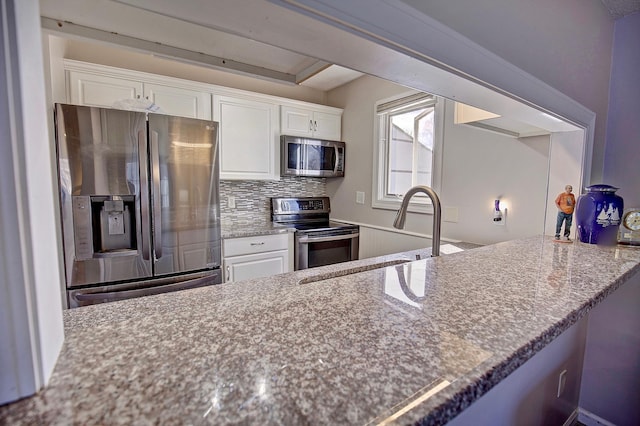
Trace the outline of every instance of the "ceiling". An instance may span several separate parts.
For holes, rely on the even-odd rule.
[[[152,12],[127,5],[127,0],[92,0],[88,1],[76,0],[67,0],[62,3],[77,12],[77,17],[70,23],[59,0],[41,0],[41,14],[45,17],[44,24],[45,28],[91,39],[102,39],[122,46],[130,43],[130,47],[144,50],[144,42],[147,41],[150,50],[154,45],[163,47],[167,56],[210,66],[216,68],[267,79],[286,84],[298,84],[323,91],[328,91],[347,83],[363,75],[357,71],[320,61],[309,55],[297,53],[250,39],[189,22],[180,21],[169,16],[156,16],[151,18]],[[128,26],[127,30],[114,31],[112,26],[102,28],[98,25],[82,25],[94,7],[106,10],[107,17],[110,11],[122,21],[123,26]],[[135,25],[147,22],[166,28],[173,28],[168,34],[187,33],[190,37],[184,39],[184,44],[179,37],[170,36],[166,40],[145,40],[141,34],[135,31]],[[601,0],[614,18],[622,17],[640,10],[640,0]],[[191,43],[194,39],[206,41],[199,46]],[[123,10],[128,18],[123,20]],[[65,21],[64,26],[60,26],[60,21]],[[163,52],[157,52],[162,56]]]
[[[601,0],[602,2],[609,11],[612,17],[616,19],[635,13],[640,11],[640,0]]]
[[[181,6],[181,11],[168,13],[150,10],[156,4],[142,0],[40,0],[43,30],[73,38],[96,41],[172,59],[285,84],[306,86],[322,91],[328,91],[360,77],[363,73],[339,65],[327,63],[313,56],[258,41],[261,37],[255,25],[250,27],[250,32],[256,31],[255,38],[249,38],[214,28],[214,24],[201,24],[198,15],[193,13],[187,17],[177,18],[190,2]],[[394,57],[387,51],[382,56],[376,55],[373,67],[394,76],[404,72],[424,81],[424,77],[413,71],[408,59]],[[568,130],[542,116],[539,111],[534,111],[536,121],[528,123],[553,131]],[[288,21],[288,25],[292,26],[298,23],[309,36],[308,45],[319,42],[318,35],[314,35],[309,21],[304,21],[297,16]],[[218,14],[223,15],[237,9],[237,3],[221,1],[216,3],[215,10]],[[500,113],[499,109],[508,109],[511,115],[519,106],[506,108],[505,99],[498,99],[494,110],[489,103],[482,105],[484,109]],[[360,61],[372,55],[366,46],[356,51]],[[275,8],[267,2],[252,1],[253,8]],[[483,102],[494,95],[493,91],[484,91],[481,96]],[[237,25],[250,25],[246,13]],[[462,85],[467,83],[454,82],[451,77],[444,77],[448,84]],[[348,51],[341,46],[333,44],[332,49]],[[290,13],[279,9],[275,12],[279,16]],[[503,117],[502,121],[501,126],[505,126],[507,119]],[[328,34],[321,34],[320,38],[328,39]],[[532,128],[528,127],[523,132],[531,132]],[[432,74],[429,80],[435,80]]]

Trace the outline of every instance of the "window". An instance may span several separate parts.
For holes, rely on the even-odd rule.
[[[439,191],[439,174],[441,158],[443,110],[442,103],[435,96],[423,93],[380,101],[376,105],[376,133],[375,140],[377,144],[374,169],[373,207],[393,209],[398,208],[404,194],[414,185],[427,185]],[[422,194],[417,194],[411,201],[411,211],[432,212],[430,199]]]

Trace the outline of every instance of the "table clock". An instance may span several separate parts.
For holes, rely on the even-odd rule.
[[[640,245],[640,208],[629,208],[624,210],[619,228],[618,237],[618,243],[623,244],[636,245]]]

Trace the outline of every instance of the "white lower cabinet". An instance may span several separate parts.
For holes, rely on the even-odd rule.
[[[292,257],[293,233],[265,235],[251,237],[232,238],[223,240],[223,250],[224,256],[223,265],[225,282],[239,281],[269,276],[292,271],[293,267]]]

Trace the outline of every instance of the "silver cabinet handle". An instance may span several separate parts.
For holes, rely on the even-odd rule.
[[[312,130],[317,131],[317,121],[314,120],[314,129]]]
[[[229,282],[230,278],[230,266],[226,266],[226,273],[225,282]]]
[[[353,234],[339,235],[335,236],[317,237],[303,237],[299,238],[298,242],[304,244],[319,242],[333,241],[340,240],[358,238],[360,233],[351,233]]]
[[[249,244],[252,246],[260,246],[266,244],[263,242],[253,242]]]

